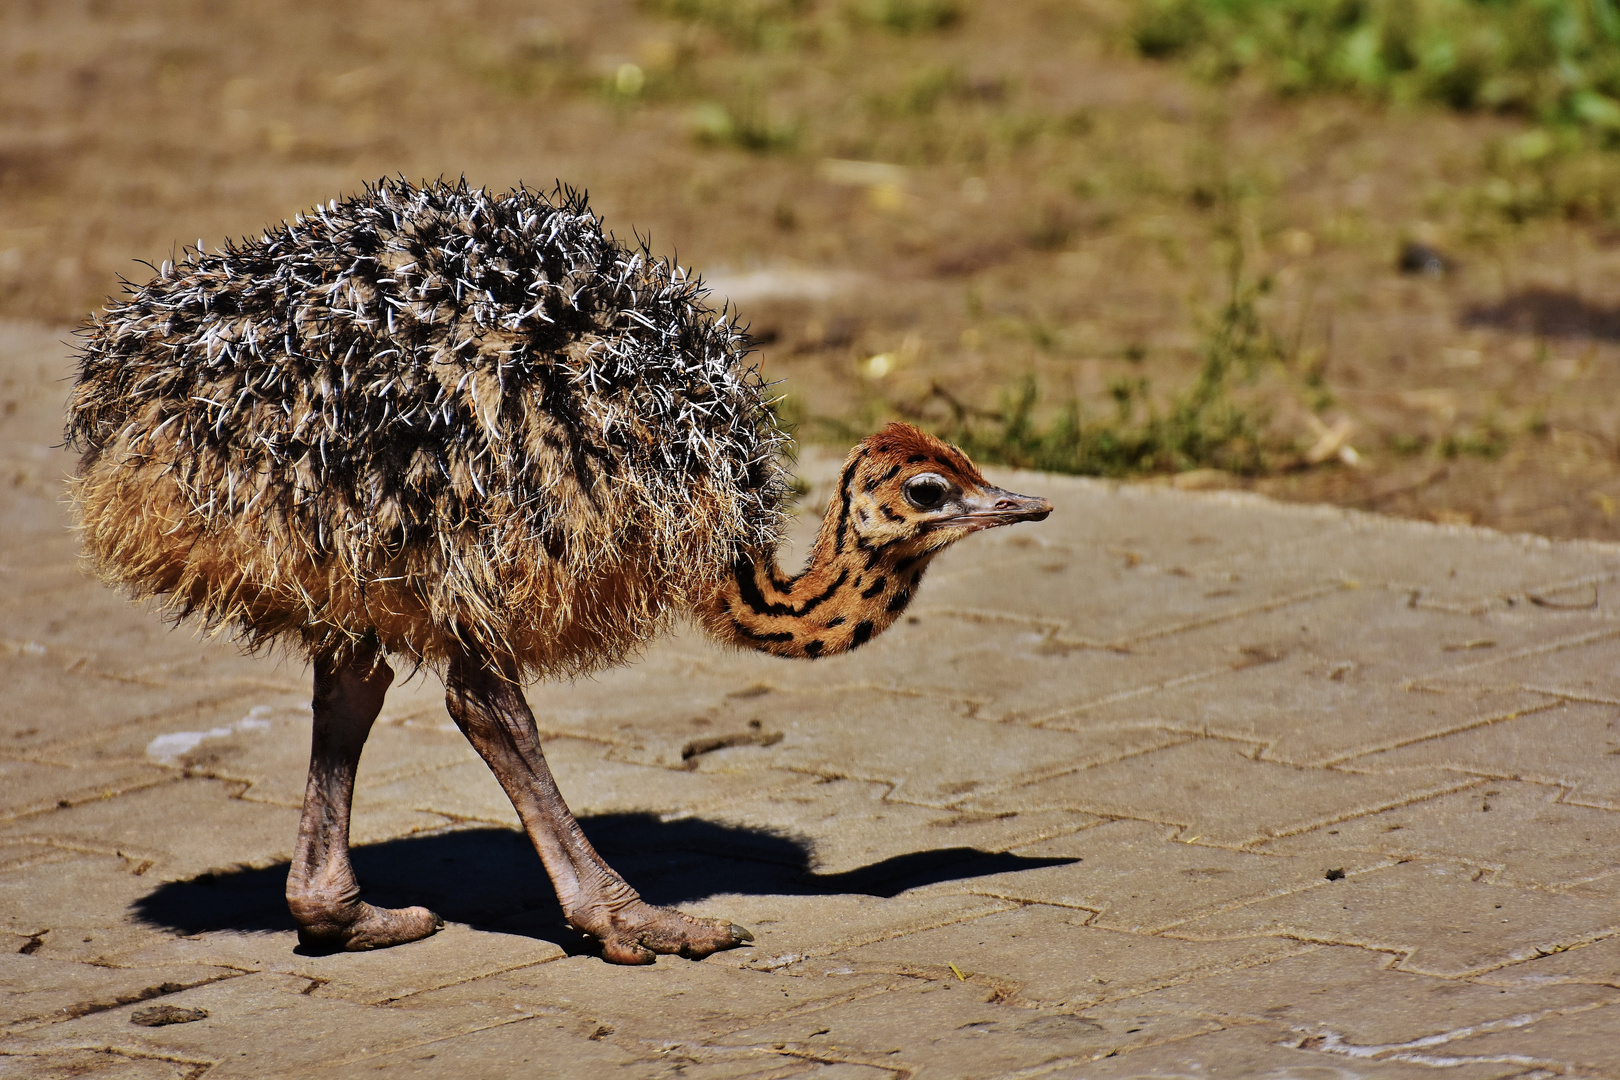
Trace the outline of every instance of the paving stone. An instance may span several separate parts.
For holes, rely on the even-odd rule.
[[[858,698],[837,694],[783,696],[771,718],[783,737],[769,746],[744,746],[701,756],[699,769],[735,769],[745,762],[753,767],[787,769],[820,775],[882,782],[893,785],[889,800],[943,807],[958,803],[978,791],[997,788],[1182,741],[1186,738],[1143,728],[1089,733],[1050,732],[974,719],[959,705],[906,695],[869,693]]]
[[[1042,726],[1079,730],[1094,726],[1149,725],[1262,743],[1262,759],[1304,765],[1328,764],[1353,755],[1408,743],[1554,703],[1556,698],[1514,687],[1481,687],[1465,682],[1451,685],[1449,694],[1415,690],[1412,684],[1454,664],[1453,654],[1471,654],[1488,642],[1507,648],[1543,640],[1555,615],[1528,606],[1481,615],[1439,615],[1411,607],[1402,596],[1378,590],[1342,590],[1306,604],[1246,621],[1240,625],[1250,644],[1234,653],[1225,669],[1196,680],[1086,706],[1039,720]]]
[[[1043,725],[1111,703],[1145,697],[1171,687],[1197,683],[1255,663],[1255,657],[1276,655],[1280,639],[1297,635],[1297,613],[1309,610],[1311,603],[1340,590],[1335,586],[1302,595],[1290,604],[1231,613],[1231,617],[1164,629],[1164,633],[1122,646],[1087,645],[1010,614],[933,611],[920,602],[916,609],[919,625],[905,625],[855,653],[827,661],[834,671],[863,673],[865,684],[921,695],[946,695],[974,703],[977,718]],[[911,655],[928,655],[933,663],[919,668],[908,661]]]
[[[380,1054],[369,1054],[350,1062],[340,1075],[465,1080],[470,1077],[571,1075],[583,1077],[656,1077],[661,1071],[654,1053],[633,1054],[604,1039],[591,1039],[592,1029],[571,1016],[525,1016],[462,1034],[415,1043],[409,1047]]]
[[[1443,690],[1460,687],[1531,691],[1573,699],[1620,705],[1620,679],[1615,676],[1613,658],[1620,629],[1612,620],[1603,620],[1607,624],[1593,628],[1569,626],[1564,634],[1548,635],[1548,639],[1479,658],[1474,662],[1449,671],[1438,671],[1420,679],[1420,685]]]
[[[1063,810],[1004,815],[969,815],[888,800],[889,784],[852,780],[833,780],[825,782],[803,782],[730,804],[704,815],[706,820],[803,838],[813,853],[813,866],[820,877],[849,874],[888,860],[892,862],[932,851],[966,848],[987,852],[1000,852],[1096,824],[1096,818]]]
[[[22,817],[60,807],[102,798],[169,781],[173,778],[172,772],[152,765],[132,763],[111,763],[68,766],[27,761],[0,761],[0,820]]]
[[[1423,1063],[1445,1065],[1455,1062],[1512,1060],[1571,1075],[1609,1077],[1620,1073],[1620,1005],[1610,1005],[1585,1012],[1552,1016],[1527,1025],[1501,1025],[1497,1031],[1483,1031],[1437,1045],[1414,1048],[1412,1059]]]
[[[109,729],[146,716],[172,717],[185,723],[202,708],[232,694],[213,685],[167,684],[105,679],[83,674],[66,673],[39,657],[24,654],[14,656],[0,655],[0,679],[8,689],[0,707],[0,741],[9,756],[26,754],[43,760],[71,764],[74,758],[62,759],[51,752],[54,744],[107,736]]]
[[[298,810],[236,798],[241,786],[195,777],[22,819],[0,827],[0,837],[13,838],[46,835],[55,843],[67,843],[102,852],[116,850],[135,860],[150,861],[150,881],[177,880],[222,867],[267,865],[288,858],[296,835]],[[355,812],[351,836],[357,845],[445,825],[441,817],[387,809],[370,812],[362,807]]]
[[[78,553],[69,542],[56,549],[60,563],[74,571],[59,592],[6,599],[0,624],[6,627],[6,638],[29,646],[25,655],[44,660],[46,665],[81,678],[98,678],[136,685],[206,685],[218,688],[251,686],[293,691],[309,685],[301,667],[270,656],[246,656],[225,637],[206,637],[186,629],[177,629],[84,574],[78,567]],[[61,507],[56,508],[57,521],[66,526]],[[85,634],[86,625],[97,628],[93,636]],[[119,712],[115,697],[110,703]]]
[[[4,638],[8,651],[18,651],[29,644],[32,636],[25,636],[31,628],[21,614],[31,610],[37,615],[39,611],[38,598],[48,597],[57,602],[69,597],[86,602],[105,591],[103,587],[89,579],[75,563],[72,536],[57,536],[53,528],[48,542],[6,544],[6,558],[0,565],[0,624],[8,628]],[[11,534],[0,525],[0,544]],[[50,515],[51,525],[56,523],[55,515]],[[28,540],[45,540],[36,536]]]
[[[1435,1080],[1437,1075],[1448,1080],[1504,1080],[1509,1077],[1532,1075],[1522,1063],[1465,1063],[1438,1073],[1433,1066],[1404,1061],[1376,1060],[1314,1050],[1296,1049],[1300,1037],[1279,1027],[1268,1025],[1231,1028],[1133,1051],[1105,1060],[1071,1065],[1042,1074],[1042,1080],[1180,1080]]]
[[[1201,839],[1206,844],[1239,847],[1389,807],[1467,785],[1470,781],[1439,769],[1393,773],[1352,772],[1339,769],[1308,769],[1254,760],[1255,747],[1219,739],[1196,739],[1095,767],[1080,769],[968,801],[968,808],[987,810],[1074,809],[1104,816],[1134,818],[1182,826],[1187,840]]]
[[[1114,544],[1149,564],[1207,577],[1230,574],[1314,581],[1354,581],[1366,586],[1418,592],[1418,602],[1437,610],[1480,610],[1532,592],[1541,596],[1581,587],[1579,583],[1608,580],[1620,570],[1620,555],[1611,544],[1553,542],[1537,537],[1403,521],[1329,507],[1282,506],[1243,492],[1180,492],[1158,487],[993,470],[1011,483],[1022,483],[1054,499],[1054,513],[1044,524],[995,538],[1003,543],[1037,535],[1042,543],[1086,550]]]
[[[1323,946],[1255,967],[1204,977],[1120,1001],[1086,1015],[1147,1016],[1161,1012],[1183,1013],[1213,1020],[1225,1026],[1281,1023],[1300,1037],[1356,1046],[1413,1043],[1454,1031],[1502,1022],[1512,1018],[1588,1009],[1597,1004],[1620,1000],[1620,991],[1590,986],[1553,985],[1513,988],[1404,972],[1395,968],[1397,957],[1362,949]]]
[[[416,811],[433,813],[460,821],[481,821],[519,829],[520,821],[508,798],[483,760],[472,760],[367,787],[356,794],[356,810],[367,807],[409,812]]]
[[[124,1003],[142,1000],[241,974],[227,967],[198,964],[170,964],[158,967],[120,967],[59,960],[44,956],[15,953],[0,956],[0,1030],[14,1031],[21,1027],[58,1021],[108,1009]]]
[[[945,1078],[990,1077],[1047,1066],[1063,1060],[1100,1057],[1151,1041],[1188,1035],[1211,1025],[1180,1018],[1161,1018],[1127,1033],[1125,1024],[1091,1020],[1063,1010],[1021,1007],[987,1000],[984,985],[956,980],[947,973],[944,979],[912,980],[888,992],[732,1032],[713,1042],[785,1049],[825,1060],[839,1060],[904,1069],[921,1076]]]
[[[64,856],[41,862],[22,863],[0,871],[0,918],[6,930],[28,941],[36,956],[92,963],[116,963],[127,950],[142,948],[161,938],[151,930],[138,926],[126,913],[140,898],[152,892],[157,883],[136,872],[145,860],[128,859],[112,853],[88,854],[52,849]],[[37,935],[40,945],[30,944]]]
[[[281,891],[308,759],[308,666],[180,632],[81,573],[56,483],[72,459],[54,449],[67,355],[0,324],[0,370],[30,385],[0,422],[0,460],[16,481],[0,496],[0,817],[0,893],[0,968],[40,973],[33,1011],[80,986],[117,997],[156,972],[247,972],[162,998],[209,1008],[208,1020],[148,1030],[129,1024],[130,1004],[0,1037],[0,1070],[23,1075],[588,1075],[726,1080],[897,1080],[900,1076],[1383,1078],[1617,1073],[1589,1043],[1610,1012],[1568,1013],[1613,997],[1620,907],[1613,818],[1620,805],[1619,687],[1611,660],[1620,635],[1620,546],[1502,537],[1236,496],[995,471],[998,482],[1055,499],[1050,520],[980,536],[941,557],[906,619],[861,651],[807,665],[718,648],[688,627],[653,645],[637,665],[528,690],[560,785],[605,855],[650,899],[751,926],[755,943],[707,960],[623,971],[581,954],[505,797],[447,718],[437,676],[402,677],[390,693],[358,777],[355,858],[367,895],[383,903],[430,902],[451,920],[442,935],[385,953],[318,957],[299,954]],[[800,463],[812,486],[783,565],[802,559],[838,470],[838,455],[810,449]]]
[[[1135,554],[1142,564],[1209,574],[1227,572],[1235,564],[1266,566],[1268,552],[1315,539],[1357,522],[1355,518],[1328,507],[1284,507],[1240,493],[1186,494],[1152,486],[995,468],[986,473],[1016,490],[1041,491],[1054,501],[1054,510],[1045,527],[984,536],[986,543],[1013,547],[1038,545],[1052,550],[1085,552],[1112,547],[1122,564]]]
[[[829,1063],[798,1057],[774,1048],[697,1046],[687,1042],[658,1048],[656,1059],[638,1061],[621,1069],[625,1075],[652,1080],[796,1080],[894,1080],[899,1074],[893,1070],[842,1062]]]
[[[1568,983],[1579,983],[1620,988],[1620,935],[1574,947],[1479,975],[1478,981],[1493,985],[1513,987]]]
[[[43,862],[55,862],[68,860],[78,857],[77,853],[50,845],[43,842],[12,841],[0,843],[0,873],[17,870]]]
[[[769,970],[803,962],[822,972],[833,971],[843,965],[826,962],[830,955],[849,948],[973,920],[1014,908],[1009,902],[967,894],[919,892],[887,897],[856,894],[798,895],[721,894],[681,905],[683,910],[710,917],[729,917],[748,927],[757,937],[752,946],[735,952],[738,962]]]
[[[1321,507],[1280,509],[1281,513],[1316,514],[1324,523],[1336,517],[1339,528],[1323,528],[1290,544],[1281,544],[1248,553],[1251,565],[1263,562],[1266,574],[1345,580],[1414,596],[1416,605],[1437,612],[1479,612],[1524,602],[1529,594],[1545,596],[1592,581],[1607,581],[1620,571],[1620,553],[1611,545],[1591,542],[1559,543],[1528,535],[1506,535],[1486,530],[1436,526]],[[1223,496],[1207,495],[1196,501]]]
[[[1486,780],[1466,789],[1321,828],[1269,843],[1264,850],[1340,862],[1337,855],[1348,851],[1375,852],[1395,857],[1451,857],[1494,870],[1493,881],[1505,884],[1556,887],[1620,872],[1620,812],[1563,803],[1561,788],[1513,781]]]
[[[175,759],[194,773],[247,784],[242,798],[301,808],[306,786],[311,735],[311,714],[307,703],[255,704],[235,723],[221,715],[222,724],[210,729],[210,736]],[[371,730],[357,778],[357,804],[374,805],[367,793],[373,789],[450,766],[469,763],[485,767],[460,732],[449,725],[407,723],[403,718],[391,722],[385,714]],[[151,756],[154,744],[149,742],[144,752]]]
[[[1602,893],[1552,893],[1473,880],[1479,871],[1461,863],[1419,860],[1348,876],[1328,888],[1303,891],[1182,924],[1169,933],[1198,940],[1217,940],[1271,933],[1321,943],[1345,944],[1404,955],[1399,967],[1404,971],[1450,977],[1469,976],[1614,933],[1620,928],[1620,909],[1613,896]]]
[[[728,695],[758,693],[766,679],[788,665],[772,658],[731,654],[691,631],[658,642],[636,663],[597,674],[591,678],[527,687],[525,693],[542,733],[633,747],[651,737],[688,739],[705,732],[713,722],[703,723],[728,702]],[[743,669],[732,672],[730,681],[714,670],[729,667]]]
[[[170,779],[183,775],[197,775],[248,782],[257,773],[250,763],[259,756],[272,763],[308,751],[309,708],[284,694],[235,689],[227,695],[200,702],[183,709],[142,716],[53,743],[33,753],[34,758],[70,766],[128,767],[138,765],[162,769]],[[302,733],[290,739],[285,716],[291,715],[295,727],[301,711]],[[224,775],[226,763],[247,764],[242,777]]]
[[[1335,585],[1272,574],[1245,578],[1221,571],[1196,575],[1179,565],[1134,564],[1115,547],[1071,548],[1060,553],[1038,546],[1043,533],[1057,533],[1061,525],[1027,530],[992,547],[999,568],[997,588],[988,596],[979,567],[984,554],[947,553],[939,559],[919,596],[918,614],[953,612],[993,614],[1050,627],[1063,639],[1120,647],[1215,623],[1230,623],[1248,614],[1285,605]]]
[[[109,1080],[166,1080],[172,1078],[189,1080],[196,1075],[197,1067],[189,1063],[160,1059],[128,1056],[111,1051],[84,1050],[34,1055],[10,1055],[0,1052],[0,1075],[26,1076],[33,1080],[66,1080],[84,1077],[105,1078]]]
[[[543,727],[581,736],[627,741],[613,731],[634,732],[632,742],[645,740],[648,731],[683,740],[754,719],[770,724],[782,692],[846,696],[854,702],[873,689],[924,698],[968,702],[980,719],[1029,721],[1121,694],[1140,693],[1165,683],[1222,671],[1245,661],[1248,639],[1236,642],[1225,628],[1194,628],[1176,638],[1133,645],[1129,650],[1087,647],[1052,636],[1055,624],[1020,617],[1011,608],[1005,613],[929,608],[926,585],[920,599],[895,627],[859,650],[810,664],[722,651],[696,634],[677,635],[650,650],[646,659],[631,667],[604,672],[589,681],[530,694]],[[588,700],[590,707],[574,706],[569,717],[547,719],[547,696],[554,703]],[[928,656],[931,663],[920,668],[911,662],[915,656]]]
[[[662,814],[689,814],[784,787],[809,785],[811,779],[780,772],[704,773],[608,760],[606,745],[568,738],[553,738],[544,743],[547,760],[570,807],[580,816],[640,811]],[[452,817],[516,827],[520,824],[509,800],[484,762],[468,751],[469,761],[395,778],[360,784],[357,806],[418,810]]]
[[[476,930],[451,922],[442,931],[408,946],[371,952],[305,956],[294,951],[295,933],[211,933],[175,938],[140,952],[137,960],[221,965],[238,970],[274,972],[308,980],[307,992],[318,998],[332,998],[364,1004],[389,1002],[498,973],[561,959],[566,953],[552,942],[516,935]]]
[[[787,972],[752,969],[729,953],[697,963],[667,956],[645,971],[632,972],[583,956],[516,969],[399,1000],[401,1009],[438,1008],[445,1002],[488,1001],[534,1010],[561,1009],[584,1020],[591,1028],[609,1027],[614,1041],[629,1051],[648,1045],[703,1042],[715,1036],[760,1022],[872,996],[899,980],[883,975],[853,973],[831,974],[797,966]]]
[[[976,919],[843,950],[833,957],[859,971],[882,970],[946,980],[966,976],[968,980],[1015,1003],[1072,1008],[1140,993],[1205,972],[1261,963],[1291,954],[1309,946],[1282,939],[1200,942],[1113,931],[1087,925],[1088,914],[1036,903]]]
[[[1620,707],[1571,702],[1554,709],[1538,711],[1483,727],[1347,761],[1348,768],[1382,771],[1442,768],[1504,780],[1519,780],[1567,787],[1566,803],[1620,810]]]
[[[523,1014],[497,1006],[447,1005],[441,1008],[404,1010],[317,998],[305,993],[309,980],[272,973],[254,973],[164,996],[161,1003],[208,1012],[206,1020],[151,1028],[132,1025],[130,1015],[137,1006],[126,1006],[0,1037],[0,1053],[103,1049],[211,1063],[208,1076],[245,1077],[307,1075],[310,1071],[349,1067],[358,1061],[522,1019]]]
[[[1081,647],[1054,639],[1047,630],[1020,620],[932,611],[921,605],[901,626],[854,653],[826,660],[830,675],[852,689],[871,687],[924,698],[944,698],[969,703],[977,720],[1031,723],[1103,700],[1152,692],[1156,688],[1224,671],[1238,655],[1229,635],[1206,634],[1196,641],[1179,639],[1126,650]],[[809,673],[795,673],[795,679],[779,678],[782,687],[815,690]],[[920,670],[908,661],[914,655],[927,655],[932,662]]]
[[[1190,919],[1259,899],[1328,885],[1323,876],[1328,869],[1367,869],[1389,861],[1378,857],[1339,857],[1327,863],[1310,852],[1286,859],[1173,840],[1176,829],[1146,822],[1122,820],[1017,848],[1019,855],[1074,859],[1072,863],[976,879],[969,884],[976,893],[1012,900],[1084,909],[1096,913],[1087,925],[1136,933],[1154,933]]]

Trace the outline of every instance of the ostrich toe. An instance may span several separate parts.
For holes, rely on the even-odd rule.
[[[656,906],[637,901],[594,918],[575,920],[575,926],[601,941],[605,960],[621,964],[651,964],[658,954],[677,955],[690,959],[699,959],[721,950],[732,948],[753,940],[754,935],[747,929],[723,919],[697,918],[673,908]]]
[[[426,908],[418,906],[396,909],[382,908],[363,902],[358,902],[340,911],[306,917],[300,914],[299,939],[302,946],[323,951],[366,951],[415,941],[429,936],[443,928],[444,920]]]

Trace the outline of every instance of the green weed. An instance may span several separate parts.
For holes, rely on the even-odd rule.
[[[982,410],[970,407],[936,384],[931,395],[947,404],[951,418],[938,430],[979,460],[1064,473],[1116,476],[1213,468],[1244,475],[1264,472],[1284,446],[1268,431],[1269,417],[1263,406],[1241,399],[1236,391],[1253,381],[1263,367],[1283,359],[1282,348],[1257,311],[1256,302],[1265,290],[1264,282],[1243,282],[1236,258],[1230,297],[1206,331],[1199,371],[1191,383],[1170,395],[1167,403],[1155,400],[1149,380],[1140,376],[1120,378],[1111,385],[1112,415],[1091,416],[1079,400],[1070,400],[1046,421],[1038,420],[1041,392],[1032,378],[1004,396],[1000,409]]]
[[[1610,143],[1620,141],[1620,10],[1614,0],[1134,0],[1129,31],[1136,48],[1147,57],[1185,59],[1210,78],[1226,78],[1247,70],[1259,74],[1281,92],[1347,91],[1389,101],[1431,100],[1456,108],[1513,111],[1544,123],[1596,133]]]
[[[691,115],[691,127],[694,137],[700,142],[730,146],[760,154],[792,150],[799,141],[801,130],[800,124],[774,116],[757,95],[740,95],[728,105],[715,102],[704,102],[694,108]]]
[[[752,49],[778,49],[798,44],[803,36],[804,22],[813,6],[805,0],[643,0],[643,7],[664,16],[710,28],[735,43]]]
[[[964,13],[961,0],[855,0],[849,10],[857,20],[901,33],[916,33],[944,29],[960,21]]]

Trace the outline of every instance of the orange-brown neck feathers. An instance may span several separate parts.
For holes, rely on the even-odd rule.
[[[930,529],[930,517],[917,494],[935,479],[958,490],[977,491],[988,486],[976,467],[958,449],[910,425],[893,423],[856,445],[845,461],[804,573],[792,578],[781,573],[771,552],[748,552],[738,559],[730,576],[698,613],[703,624],[714,636],[737,646],[789,657],[817,658],[854,649],[890,626],[908,606],[931,559],[965,532]]]

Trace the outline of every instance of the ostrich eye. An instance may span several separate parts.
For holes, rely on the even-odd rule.
[[[915,477],[906,482],[903,491],[906,500],[914,507],[921,510],[935,509],[945,499],[950,489],[950,484],[942,477],[929,472]]]

